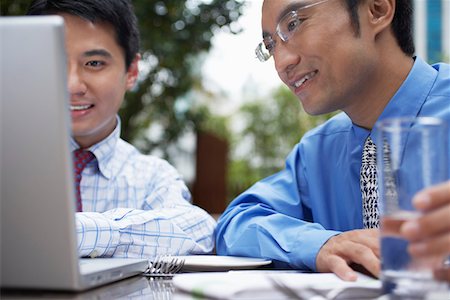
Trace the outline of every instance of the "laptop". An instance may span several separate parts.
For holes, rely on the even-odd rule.
[[[81,291],[141,273],[147,269],[149,262],[145,259],[117,259],[111,258],[79,259],[77,251],[77,239],[75,227],[75,194],[72,157],[69,146],[70,130],[69,98],[67,90],[63,19],[58,16],[40,16],[24,17],[0,17],[0,177],[1,272],[0,282],[1,288],[25,288],[47,290]]]

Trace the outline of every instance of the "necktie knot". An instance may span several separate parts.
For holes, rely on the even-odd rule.
[[[88,163],[93,160],[95,156],[92,152],[82,149],[78,149],[73,152],[74,158],[74,170],[76,194],[76,198],[77,204],[76,202],[77,210],[78,212],[82,211],[81,193],[80,188],[81,176],[82,172]]]
[[[86,150],[80,149],[78,149],[74,151],[74,160],[76,172],[78,170],[82,171],[89,162],[94,158],[94,154],[91,152]]]

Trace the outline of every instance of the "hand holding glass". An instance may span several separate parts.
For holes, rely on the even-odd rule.
[[[434,280],[432,270],[436,263],[443,263],[422,259],[412,259],[407,250],[408,242],[400,236],[400,227],[404,222],[420,215],[415,209],[411,201],[416,193],[423,189],[448,180],[448,129],[446,123],[436,118],[409,118],[407,119],[387,119],[377,124],[376,131],[378,183],[380,201],[381,229],[381,242],[382,278],[384,290],[394,295],[410,297],[419,297],[430,291],[438,289],[446,289],[445,285]]]

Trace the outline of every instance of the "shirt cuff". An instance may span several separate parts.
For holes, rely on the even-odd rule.
[[[302,235],[300,240],[305,241],[304,243],[299,243],[292,253],[292,258],[291,258],[295,265],[306,265],[311,271],[316,271],[316,261],[317,255],[320,250],[325,243],[332,237],[341,233],[340,231],[324,230],[317,229],[317,230],[302,231],[301,234]],[[295,262],[298,261],[298,263]]]
[[[78,241],[78,250],[80,257],[95,257],[99,256],[104,257],[109,257],[113,255],[119,242],[120,235],[118,226],[111,220],[107,218],[100,213],[90,212],[83,212],[79,213],[76,213],[76,226]]]

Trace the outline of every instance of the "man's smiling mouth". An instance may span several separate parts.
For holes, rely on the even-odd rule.
[[[300,79],[294,82],[292,85],[294,88],[298,88],[304,84],[307,81],[313,78],[318,72],[319,71],[314,71],[307,74]]]
[[[79,111],[88,109],[94,106],[95,105],[90,104],[88,105],[70,105],[70,110],[73,111]]]

